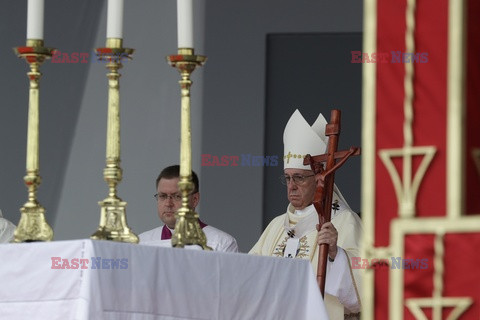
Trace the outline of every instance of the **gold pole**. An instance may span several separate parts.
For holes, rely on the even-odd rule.
[[[48,48],[44,47],[43,40],[31,39],[27,39],[27,43],[25,47],[20,47],[14,48],[15,53],[21,58],[25,59],[29,65],[31,71],[27,73],[30,81],[27,139],[26,162],[26,176],[23,178],[28,189],[28,200],[20,210],[21,214],[20,220],[14,234],[13,242],[49,241],[53,239],[53,231],[46,221],[45,216],[45,209],[41,206],[37,200],[37,189],[41,182],[41,178],[39,174],[39,83],[41,75],[40,66],[44,61],[52,56],[53,48]]]
[[[128,204],[117,196],[117,185],[122,179],[122,170],[120,166],[120,110],[119,81],[120,75],[118,71],[122,66],[121,59],[126,58],[131,59],[131,55],[134,50],[122,47],[122,39],[112,38],[107,38],[106,44],[106,48],[97,48],[96,53],[99,59],[106,62],[106,67],[109,71],[107,75],[109,85],[108,98],[108,112],[107,127],[106,150],[106,167],[103,172],[104,178],[108,185],[109,189],[108,197],[99,203],[101,210],[99,226],[97,230],[91,237],[91,239],[100,240],[108,240],[133,243],[138,243],[139,239],[127,225],[125,207]]]
[[[191,83],[190,76],[197,66],[202,66],[206,60],[206,56],[194,55],[194,48],[178,48],[178,55],[170,55],[166,57],[169,64],[180,72],[181,78],[179,82],[181,89],[181,134],[180,157],[180,180],[178,185],[182,195],[182,205],[175,214],[176,218],[176,223],[174,233],[172,236],[172,246],[182,248],[186,245],[199,245],[205,250],[213,250],[206,245],[207,239],[198,221],[199,216],[189,205],[188,198],[194,188],[191,174],[192,170],[191,139],[191,134],[190,91]]]

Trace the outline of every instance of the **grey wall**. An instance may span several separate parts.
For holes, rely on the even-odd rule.
[[[0,80],[0,94],[1,98],[0,119],[0,204],[5,217],[15,223],[19,221],[19,209],[27,200],[27,189],[23,181],[25,175],[28,98],[28,89],[29,85],[26,73],[29,69],[25,61],[16,57],[11,48],[19,46],[25,46],[27,1],[3,1],[0,22],[0,69],[2,73]],[[78,114],[81,106],[88,70],[85,64],[54,64],[48,61],[40,68],[43,75],[40,81],[40,174],[43,179],[38,192],[39,202],[46,208],[48,220],[52,224],[56,215],[64,176]],[[66,52],[86,52],[91,51],[100,16],[103,1],[75,1],[47,0],[45,6],[45,45]]]
[[[306,0],[295,1],[267,0],[257,1],[249,0],[243,1],[223,0],[206,2],[206,37],[205,48],[210,60],[205,69],[204,88],[204,103],[202,152],[214,155],[238,155],[242,154],[263,155],[264,150],[266,43],[267,35],[273,33],[331,32],[341,32],[362,31],[362,1],[352,1],[348,0],[332,1],[324,0],[320,1]],[[239,241],[241,250],[249,250],[260,236],[262,230],[263,168],[259,167],[202,167],[204,199],[202,201],[204,215],[213,215],[208,220],[231,232]]]
[[[180,100],[179,73],[167,64],[165,57],[170,54],[176,54],[176,1],[130,1],[126,0],[125,5],[124,30],[124,46],[134,48],[133,60],[125,63],[121,73],[121,166],[123,170],[123,179],[118,188],[119,196],[128,203],[126,211],[128,224],[137,234],[160,225],[156,210],[156,203],[153,197],[156,177],[163,167],[179,162],[180,120]],[[59,204],[59,213],[55,221],[55,239],[84,238],[90,236],[98,226],[100,209],[97,203],[107,197],[108,189],[102,174],[105,163],[105,151],[107,108],[107,87],[106,68],[98,62],[89,65],[88,77],[78,120]],[[201,137],[201,85],[202,69],[193,74],[192,101],[192,142],[194,159],[199,152]],[[101,15],[101,21],[95,37],[95,47],[104,46],[106,25],[106,4]],[[203,47],[202,28],[196,28],[195,43],[200,53]],[[203,23],[202,12],[203,1],[197,1],[197,22],[200,27]],[[192,169],[199,171],[199,167],[194,165]]]
[[[283,134],[285,126],[295,109],[299,110],[308,123],[313,124],[320,111],[328,122],[333,108],[341,111],[341,132],[338,142],[338,150],[347,150],[352,146],[361,146],[361,87],[362,64],[351,63],[351,51],[362,49],[362,33],[307,33],[303,34],[289,33],[287,34],[273,34],[268,37],[267,46],[267,84],[266,88],[265,155],[278,155],[280,161],[284,153]],[[264,166],[264,189],[263,220],[265,226],[280,212],[284,211],[287,206],[286,187],[279,182],[279,177],[283,168],[281,160],[278,166]],[[334,174],[335,182],[352,209],[358,212],[360,205],[360,187],[361,157],[352,157]]]
[[[237,238],[241,250],[248,251],[262,231],[262,168],[242,167],[201,167],[201,154],[230,155],[249,154],[262,155],[264,148],[265,60],[266,36],[270,33],[307,32],[337,32],[362,31],[362,1],[298,0],[294,1],[278,0],[247,1],[219,0],[196,0],[196,41],[197,53],[209,56],[206,65],[194,72],[192,94],[193,169],[201,175],[202,198],[199,213],[206,222],[230,233]],[[180,102],[177,72],[166,64],[164,57],[176,51],[176,5],[174,0],[125,0],[124,45],[136,49],[133,61],[127,62],[121,72],[122,165],[124,178],[119,187],[119,195],[128,202],[127,215],[129,224],[137,234],[159,225],[153,198],[155,176],[162,167],[178,162]],[[106,70],[101,64],[55,65],[48,63],[42,68],[40,170],[43,180],[39,192],[39,200],[46,209],[48,222],[54,227],[56,240],[86,238],[97,229],[100,210],[97,203],[106,197],[108,190],[101,174],[105,164],[105,135],[107,100]],[[12,47],[24,44],[26,24],[26,1],[6,1],[0,15],[0,65],[2,72],[0,87],[2,102],[0,110],[0,205],[5,216],[17,224],[20,209],[27,197],[22,178],[25,172],[26,117],[28,96],[25,62],[17,59],[11,51]],[[67,52],[92,52],[93,48],[104,46],[106,11],[102,0],[46,0],[46,44]]]
[[[102,172],[105,165],[105,149],[107,105],[107,80],[105,67],[91,56],[94,48],[105,46],[106,12],[106,1],[94,0],[75,1],[47,0],[45,10],[45,44],[67,53],[86,52],[91,55],[88,64],[65,64],[46,62],[41,69],[44,75],[41,81],[40,171],[43,181],[39,188],[38,200],[47,209],[47,220],[54,228],[55,240],[88,238],[98,227],[100,209],[97,203],[106,197],[108,190]],[[134,232],[139,233],[159,225],[153,195],[155,191],[154,181],[161,168],[179,162],[180,116],[180,93],[178,72],[167,64],[165,56],[176,53],[176,4],[174,0],[167,1],[145,0],[140,1],[126,0],[125,5],[124,30],[124,46],[136,49],[132,61],[126,62],[121,70],[121,154],[124,177],[119,187],[119,196],[128,202],[127,218]],[[4,216],[15,223],[19,221],[19,209],[27,199],[27,192],[23,182],[25,171],[25,156],[28,97],[27,65],[13,54],[12,47],[25,45],[26,21],[26,1],[8,1],[0,13],[1,57],[0,62],[3,73],[1,90],[2,102],[0,121],[0,144],[1,148],[0,167],[0,203]],[[192,111],[193,154],[199,154],[201,137],[202,69],[193,74]],[[203,51],[204,1],[198,0],[195,4],[195,45],[199,53]],[[199,167],[194,165],[194,169],[201,173]]]

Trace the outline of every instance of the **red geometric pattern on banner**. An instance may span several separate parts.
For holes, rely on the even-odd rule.
[[[376,118],[376,145],[375,182],[376,186],[375,205],[375,246],[388,246],[390,221],[397,217],[398,204],[391,180],[386,168],[378,156],[378,148],[397,148],[403,146],[402,126],[404,118],[403,107],[403,100],[404,96],[403,89],[404,64],[377,63],[377,80],[376,99],[377,103]],[[399,50],[404,51],[404,43],[405,17],[398,13],[405,12],[405,1],[384,1],[378,0],[377,5],[377,52],[389,52]],[[396,29],[403,32],[391,32]]]
[[[473,298],[473,304],[461,315],[460,319],[480,319],[480,274],[477,269],[480,264],[480,256],[477,251],[480,245],[480,232],[478,233],[455,233],[445,234],[444,239],[444,255],[442,260],[444,269],[443,276],[443,286],[442,297],[469,297]],[[404,276],[405,288],[404,294],[405,300],[412,298],[427,298],[432,297],[434,287],[433,282],[435,269],[434,254],[434,235],[409,235],[405,237],[405,258],[409,258],[414,259],[418,258],[428,259],[428,268],[424,270],[405,270]],[[404,319],[410,319],[415,320],[409,309],[405,307],[404,312]],[[427,318],[431,319],[431,308],[424,308],[424,312]],[[443,319],[445,319],[451,308],[444,308],[443,313]]]
[[[465,164],[458,167],[458,181],[462,181],[461,191],[465,193],[465,203],[457,203],[461,214],[480,214],[480,23],[480,0],[464,0],[467,25],[466,42],[465,95],[466,109],[458,112],[464,112],[464,126],[447,133],[449,118],[448,99],[453,97],[454,105],[460,101],[454,86],[453,91],[449,91],[448,67],[449,33],[456,33],[458,26],[449,26],[449,19],[460,19],[460,4],[454,0],[415,0],[414,53],[428,53],[428,63],[414,63],[413,90],[413,122],[410,128],[405,129],[405,63],[375,63],[375,148],[374,171],[375,186],[374,195],[374,224],[373,247],[366,251],[369,255],[384,254],[403,248],[402,259],[420,259],[427,262],[428,268],[397,270],[382,268],[373,271],[373,310],[374,319],[389,319],[390,311],[393,317],[400,317],[403,310],[403,319],[415,319],[413,312],[421,312],[431,320],[435,311],[430,307],[420,307],[422,303],[433,304],[434,293],[439,295],[439,301],[448,306],[442,309],[442,319],[446,319],[452,311],[462,312],[459,319],[480,319],[480,255],[480,231],[477,222],[471,222],[464,217],[452,218],[457,212],[447,212],[447,173],[452,174],[447,169],[447,138],[456,139],[455,134],[462,132],[465,144]],[[413,220],[401,220],[400,229],[395,229],[394,238],[390,235],[392,220],[406,218],[410,212],[407,201],[403,202],[405,216],[399,217],[399,205],[395,188],[383,158],[393,150],[401,152],[407,143],[406,136],[410,129],[413,136],[412,147],[435,147],[435,153],[420,184],[415,202],[415,215]],[[406,30],[407,0],[375,0],[375,7],[369,1],[364,8],[376,8],[376,20],[375,32],[377,53],[389,53],[392,61],[391,51],[406,52]],[[403,156],[392,156],[391,162],[403,184]],[[416,172],[424,156],[412,156],[412,179]],[[435,219],[423,219],[425,226],[419,227],[414,218],[434,218],[445,218],[443,222]],[[435,234],[441,230],[456,230],[443,234]],[[473,151],[479,154],[476,164],[473,155]],[[369,113],[373,102],[367,103]],[[399,244],[399,234],[405,234]],[[400,305],[401,291],[404,299]],[[367,73],[367,80],[374,73]],[[459,60],[465,57],[450,57]],[[403,274],[403,288],[400,284]],[[398,283],[398,289],[391,286]]]
[[[473,298],[473,303],[460,318],[462,319],[480,319],[480,274],[479,270],[480,262],[480,257],[478,248],[480,248],[480,232],[478,233],[454,233],[445,235],[445,269],[444,296],[453,297],[464,296]]]
[[[404,294],[404,299],[413,298],[418,298],[431,297],[433,290],[434,262],[434,250],[433,247],[435,235],[409,235],[405,237],[405,258],[410,259],[428,259],[428,268],[423,270],[404,270],[404,281],[405,285]],[[404,319],[410,319],[415,320],[415,319],[406,306],[404,309]],[[426,310],[427,316],[430,312],[430,310]]]
[[[446,172],[447,84],[447,66],[448,0],[425,0],[416,2],[415,53],[428,53],[428,63],[414,63],[414,95],[413,146],[435,146],[437,151],[421,183],[416,202],[416,217],[446,216]],[[375,200],[376,222],[375,246],[388,246],[389,234],[388,227],[392,219],[398,217],[398,204],[391,178],[378,154],[381,149],[402,148],[404,144],[404,85],[405,65],[401,63],[377,63],[376,114],[376,150],[375,177],[376,189]],[[377,0],[377,52],[405,51],[405,36],[406,24],[405,19],[406,1]],[[402,171],[400,166],[400,177]]]

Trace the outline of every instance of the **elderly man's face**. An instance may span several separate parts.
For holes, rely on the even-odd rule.
[[[313,203],[316,187],[315,178],[312,170],[294,169],[285,169],[284,171],[285,177],[290,177],[289,181],[287,184],[287,193],[288,199],[295,209],[300,210],[308,206]],[[304,177],[304,178],[299,179],[304,181],[300,183],[296,183],[292,177],[295,177],[293,176]]]
[[[174,229],[176,221],[175,214],[177,210],[181,207],[181,193],[178,186],[179,178],[167,179],[162,178],[159,182],[157,188],[157,192],[159,196],[157,203],[158,215],[161,221],[171,229]],[[189,204],[190,208],[194,209],[198,205],[199,199],[199,192],[189,195]],[[166,199],[163,201],[161,196],[166,196]]]

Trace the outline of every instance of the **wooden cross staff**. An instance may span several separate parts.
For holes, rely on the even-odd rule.
[[[340,132],[340,122],[341,114],[340,110],[333,109],[331,113],[330,123],[326,124],[325,134],[329,139],[327,149],[327,153],[322,155],[312,156],[308,154],[304,159],[304,165],[309,165],[317,178],[317,186],[313,203],[319,216],[319,231],[323,224],[331,221],[331,213],[334,184],[334,172],[341,167],[351,155],[360,155],[360,148],[352,147],[347,151],[337,151]],[[317,272],[317,280],[322,296],[324,297],[325,284],[326,278],[326,270],[329,244],[320,244],[319,249]],[[323,162],[326,162],[326,167],[324,168]]]

